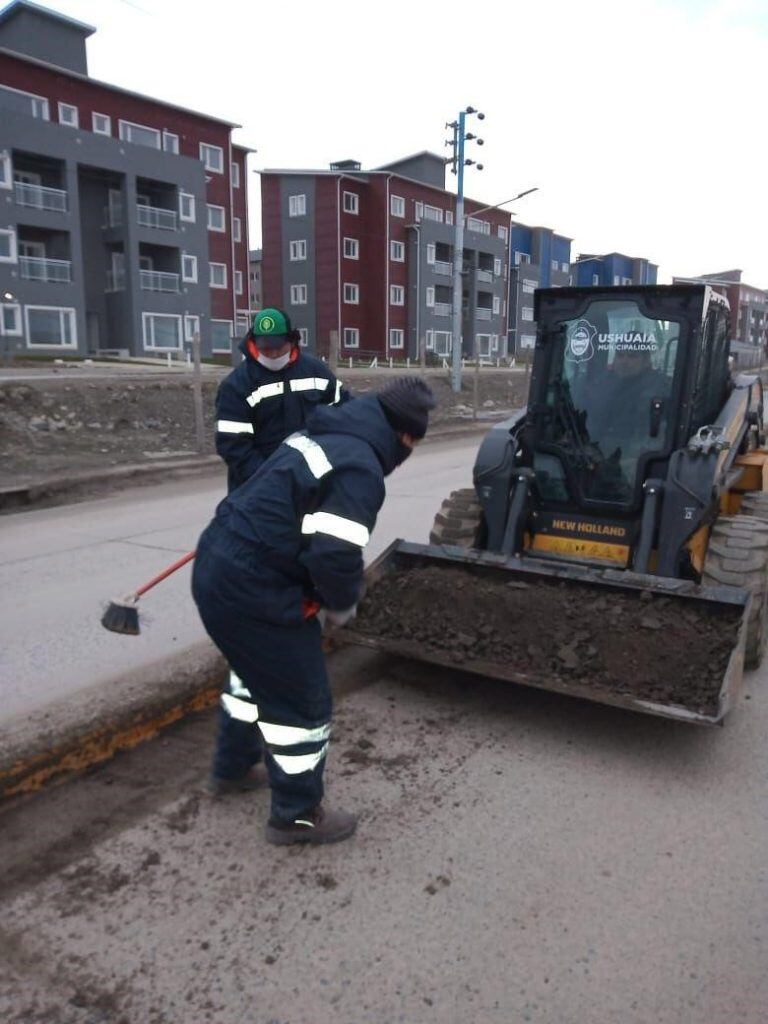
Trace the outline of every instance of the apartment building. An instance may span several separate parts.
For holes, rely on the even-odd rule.
[[[607,287],[629,285],[653,285],[657,283],[658,266],[643,258],[632,257],[616,252],[603,255],[581,254],[574,263],[574,285],[582,287],[597,286]]]
[[[116,351],[136,356],[182,350],[199,330],[204,355],[230,351],[233,335],[243,331],[249,314],[246,172],[248,149],[232,144],[234,124],[101,82],[88,76],[86,40],[96,29],[25,0],[16,0],[0,12],[0,284],[3,342],[26,354],[85,355]]]
[[[452,325],[455,195],[445,189],[445,160],[426,151],[369,171],[353,160],[336,161],[328,170],[265,170],[262,174],[263,251],[263,303],[287,308],[307,348],[323,356],[329,352],[332,332],[338,332],[340,356],[419,359],[426,351],[447,359],[453,351]],[[467,199],[462,266],[462,352],[492,358],[506,353],[509,215],[499,210],[482,211],[485,204]]]
[[[534,319],[534,292],[538,288],[565,286],[573,283],[570,265],[571,238],[555,233],[552,229],[513,222],[510,230],[508,352],[513,354],[534,348],[536,339],[536,323]]]
[[[731,330],[731,348],[736,351],[743,347],[758,348],[768,352],[768,291],[745,283],[741,279],[743,271],[736,269],[691,278],[673,277],[673,283],[701,283],[710,285],[713,289],[727,298],[730,306]]]

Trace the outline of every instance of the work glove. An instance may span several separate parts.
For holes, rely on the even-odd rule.
[[[333,610],[326,608],[322,609],[324,623],[338,628],[344,626],[356,616],[357,610],[357,603],[349,608],[344,610]]]

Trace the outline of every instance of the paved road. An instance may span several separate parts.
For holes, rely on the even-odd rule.
[[[223,493],[223,475],[130,490],[102,500],[15,515],[3,520],[0,544],[0,718],[36,709],[53,699],[143,665],[205,637],[189,594],[189,568],[185,568],[141,601],[146,614],[141,637],[123,637],[105,632],[98,623],[105,602],[135,588],[193,546]],[[455,487],[469,486],[478,437],[456,441],[423,445],[388,481],[388,497],[366,555],[370,560],[397,536],[424,542],[442,497]]]
[[[749,694],[722,729],[702,730],[453,673],[386,661],[384,674],[340,703],[328,769],[329,796],[365,815],[357,836],[347,844],[315,850],[274,849],[262,840],[266,793],[212,802],[200,792],[213,736],[213,715],[191,720],[102,769],[0,814],[0,1018],[7,1024],[682,1024],[765,1024],[768,1001],[768,891],[765,783],[768,766],[768,672],[747,676]]]

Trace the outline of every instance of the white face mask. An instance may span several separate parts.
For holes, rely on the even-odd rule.
[[[279,371],[287,365],[290,359],[291,353],[290,351],[279,357],[275,358],[271,358],[259,351],[258,362],[272,371]]]

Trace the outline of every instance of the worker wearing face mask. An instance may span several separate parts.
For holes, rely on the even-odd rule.
[[[278,308],[266,308],[254,316],[251,328],[238,346],[246,358],[222,383],[216,399],[216,449],[228,466],[228,487],[230,492],[242,485],[290,434],[305,427],[308,416],[319,404],[336,405],[350,397],[324,362],[302,352],[298,346],[300,335],[292,326],[287,314]]]
[[[287,314],[278,308],[266,308],[254,316],[251,327],[239,346],[245,358],[222,382],[216,398],[216,449],[228,466],[228,489],[230,493],[245,484],[287,437],[304,428],[310,415],[321,405],[337,406],[351,397],[324,362],[303,352],[299,347],[300,333],[293,328]],[[214,796],[255,788],[258,780],[251,770],[264,758],[258,731],[230,716],[220,708],[217,743],[208,789]]]

